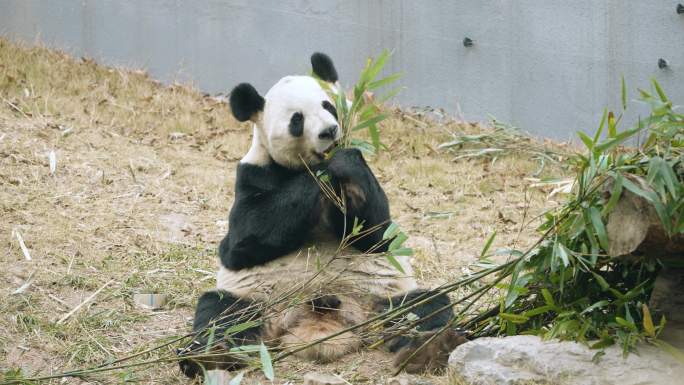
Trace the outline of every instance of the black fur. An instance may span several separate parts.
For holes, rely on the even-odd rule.
[[[323,196],[317,182],[308,170],[292,170],[272,162],[266,166],[239,164],[237,172],[234,203],[229,217],[230,229],[218,248],[221,262],[227,269],[236,270],[265,264],[299,248],[310,239],[310,231],[316,228],[322,220],[332,225],[332,230],[339,239],[345,236],[344,215]],[[330,160],[311,167],[313,172],[324,171],[330,178],[333,188],[339,193],[344,190],[355,196],[347,196],[347,233],[352,232],[350,224],[356,218],[364,224],[364,229],[378,227],[375,231],[354,240],[352,245],[362,251],[387,251],[382,236],[390,221],[389,206],[386,195],[359,151],[355,149],[337,149]],[[430,301],[414,308],[411,312],[420,318],[431,317],[415,327],[417,331],[391,339],[386,346],[400,360],[424,342],[429,334],[448,324],[453,317],[451,307],[432,315],[430,314],[450,303],[446,295],[440,295]],[[224,292],[208,292],[199,299],[193,330],[198,332],[210,327],[217,317],[224,317],[229,326],[236,323],[241,310],[253,304]],[[195,376],[204,368],[238,369],[244,365],[244,361],[234,355],[225,354],[211,357],[212,362],[183,359],[180,367],[187,376]],[[259,343],[261,329],[256,327],[234,334],[231,340],[218,337],[217,348],[228,350],[233,346]],[[432,293],[424,290],[418,290],[390,298],[379,298],[371,311],[380,312]],[[312,310],[322,315],[333,315],[342,305],[338,296],[324,294],[311,301]],[[179,354],[188,355],[195,351],[203,352],[209,340],[205,332],[199,335],[193,343]],[[439,340],[440,363],[453,344],[448,336]],[[393,333],[400,328],[406,320],[398,317],[387,322],[388,332]],[[412,365],[418,367],[428,367],[432,361],[430,350],[428,356],[420,355]],[[216,329],[215,336],[223,336],[226,327],[223,323]]]
[[[350,234],[355,220],[363,224],[363,233],[352,240],[352,245],[363,252],[383,252],[387,250],[387,241],[381,239],[390,222],[389,206],[386,195],[359,150],[354,149],[337,149],[331,159],[309,168],[315,173],[322,171],[328,176],[335,191],[346,198],[346,216],[323,195],[318,183],[308,170],[295,170],[284,167],[272,161],[266,167],[242,163],[238,165],[235,189],[235,199],[229,217],[230,229],[218,247],[221,264],[232,271],[265,264],[298,249],[311,239],[311,232],[323,223],[327,223],[338,240]],[[190,345],[179,351],[181,369],[189,378],[215,368],[230,370],[239,369],[247,364],[243,357],[228,351],[235,346],[258,344],[263,331],[267,334],[270,329],[257,326],[226,336],[228,328],[249,320],[258,320],[263,315],[253,307],[258,304],[237,297],[225,291],[218,290],[203,294],[198,302],[193,327],[196,336]],[[451,307],[431,315],[450,301],[445,294],[439,296],[413,309],[412,313],[420,318],[431,317],[418,325],[411,335],[393,338],[388,347],[399,359],[426,340],[426,336],[447,325],[453,317]],[[234,115],[240,121],[254,119],[254,115],[263,110],[265,101],[250,84],[242,83],[231,92],[230,105]],[[317,320],[335,316],[343,305],[337,296],[322,293],[309,302]],[[324,81],[337,82],[338,75],[331,59],[326,54],[316,53],[311,58],[314,73]],[[393,306],[429,295],[429,291],[417,290],[390,299],[378,297],[371,309],[365,311],[384,312]],[[424,367],[432,361],[433,352],[437,350],[444,364],[453,344],[440,341],[439,350],[431,349],[427,355],[419,356],[414,365]],[[297,137],[303,134],[304,117],[299,111],[292,115],[289,125],[290,135]],[[386,323],[389,332],[400,329],[406,320],[399,317]],[[338,119],[337,112],[333,104],[326,100],[321,106]],[[189,358],[195,353],[213,352],[210,358]],[[324,134],[334,137],[335,132],[330,128]]]
[[[316,223],[321,206],[321,192],[317,183],[307,171],[293,171],[274,163],[264,167],[246,164],[238,165],[235,190],[235,200],[229,216],[230,230],[220,244],[219,253],[222,264],[229,269],[238,270],[264,264],[302,246],[308,233]]]
[[[322,102],[322,107],[332,114],[335,118],[337,121],[338,119],[338,117],[336,107],[329,102],[329,101],[326,100]]]
[[[249,120],[258,112],[263,110],[265,102],[265,100],[250,83],[241,83],[233,89],[230,95],[229,101],[232,112],[235,118],[239,121],[243,122]]]
[[[337,125],[331,125],[320,132],[318,136],[319,139],[327,139],[333,141],[337,135],[338,127]]]
[[[324,295],[313,299],[311,302],[313,310],[320,313],[328,312],[338,310],[341,304],[340,299],[335,295]]]
[[[436,331],[449,323],[454,316],[452,308],[448,307],[434,315],[430,315],[439,309],[448,305],[451,302],[446,294],[440,294],[429,301],[413,308],[409,311],[420,319],[431,316],[416,325],[416,331],[423,332]],[[420,298],[426,298],[434,294],[431,290],[417,289],[403,295],[398,295],[391,298],[382,298],[377,302],[375,311],[384,312]],[[387,346],[390,352],[396,352],[402,348],[412,344],[413,338],[408,334],[396,337],[389,341]],[[404,314],[396,319],[390,320],[387,326],[396,326],[407,321],[403,319]]]
[[[304,115],[300,112],[295,112],[292,116],[290,120],[289,127],[289,131],[291,135],[295,137],[299,137],[303,134],[304,128]]]
[[[313,176],[306,170],[291,170],[273,163],[264,167],[247,164],[240,164],[237,171],[235,200],[229,216],[230,230],[220,244],[219,253],[222,264],[228,269],[237,270],[264,264],[299,248],[307,241],[311,230],[319,223],[323,212],[328,212],[331,217],[326,219],[331,222],[339,239],[351,232],[355,217],[364,224],[364,230],[378,225],[378,230],[354,240],[353,246],[362,251],[367,251],[382,241],[382,234],[390,222],[389,205],[385,194],[358,150],[352,149],[338,149],[329,163],[325,162],[313,167],[314,171],[327,169],[334,187],[339,191],[342,184],[353,184],[363,193],[365,200],[359,207],[350,204],[347,210],[347,234],[343,234],[345,218],[339,210],[322,210],[323,198],[320,188]],[[388,249],[385,244],[373,250],[380,252]]]
[[[380,185],[358,149],[338,149],[334,154],[327,168],[329,173],[338,186],[352,186],[360,190],[363,196],[363,202],[348,202],[347,206],[346,227],[344,215],[340,214],[331,218],[334,227],[338,234],[342,234],[346,228],[345,236],[351,233],[355,217],[359,223],[363,222],[363,230],[369,230],[377,226],[377,229],[369,233],[360,235],[352,240],[354,247],[365,252],[371,250],[375,252],[383,252],[387,250],[388,243],[382,241],[383,234],[390,223],[389,203],[383,189]]]
[[[331,58],[325,54],[319,52],[315,52],[311,57],[311,61],[313,72],[321,79],[328,82],[334,83],[338,81],[338,75]]]
[[[258,319],[260,315],[252,303],[238,298],[225,291],[218,291],[205,292],[199,299],[193,324],[193,333],[197,333],[194,339],[186,348],[179,350],[179,356],[184,356],[202,354],[214,347],[226,351],[235,346],[251,345],[257,343],[261,331],[259,327],[249,328],[227,336],[224,335],[228,328],[245,322]],[[194,377],[201,374],[203,366],[206,371],[215,368],[230,370],[242,368],[247,364],[240,357],[227,355],[220,357],[213,357],[204,360],[187,358],[179,361],[181,371],[189,377]],[[212,346],[208,347],[209,335],[207,329],[215,326]]]

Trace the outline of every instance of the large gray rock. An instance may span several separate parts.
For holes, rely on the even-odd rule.
[[[545,341],[535,336],[514,336],[501,338],[481,338],[461,345],[451,353],[449,360],[451,383],[461,385],[597,385],[684,385],[684,364],[662,350],[652,346],[640,346],[637,353],[624,358],[620,349],[616,347],[608,348],[596,363],[591,360],[597,352],[577,342]]]

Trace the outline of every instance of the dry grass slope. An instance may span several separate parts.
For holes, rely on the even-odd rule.
[[[185,85],[163,86],[142,72],[110,68],[40,47],[25,47],[0,39],[0,298],[0,371],[22,368],[25,374],[49,374],[96,364],[141,351],[186,331],[198,294],[214,285],[215,247],[227,229],[226,217],[232,201],[235,164],[248,148],[251,130],[232,119],[226,105]],[[496,162],[485,160],[452,161],[453,156],[435,150],[454,133],[475,133],[485,128],[451,121],[441,124],[397,110],[383,127],[382,138],[391,149],[370,162],[389,195],[394,218],[410,236],[410,244],[416,249],[415,264],[420,280],[429,286],[457,278],[478,255],[486,238],[495,230],[499,233],[494,247],[523,246],[534,238],[533,226],[520,227],[548,206],[544,192],[530,189],[526,180],[539,166],[523,154],[501,158]],[[365,352],[319,370],[334,371],[352,383],[377,383],[390,374],[387,357],[377,352]],[[65,383],[117,383],[125,381],[168,384],[187,383],[172,363],[94,375],[88,378],[70,379]],[[161,311],[150,312],[133,306],[132,295],[138,292],[168,293],[170,301]],[[298,380],[315,365],[287,360],[276,367],[278,382]],[[170,355],[173,345],[145,358]],[[57,322],[79,305],[84,305],[62,322]],[[18,238],[23,238],[30,260],[23,251]],[[445,376],[431,379],[437,383],[446,383]],[[51,153],[57,165],[51,173]],[[101,289],[90,302],[82,302]]]

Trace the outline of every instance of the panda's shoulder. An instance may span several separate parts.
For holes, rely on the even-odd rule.
[[[287,179],[293,176],[291,172],[284,168],[274,163],[270,163],[265,165],[253,164],[245,162],[240,162],[237,167],[236,182],[236,192],[261,191],[266,191],[276,189]]]

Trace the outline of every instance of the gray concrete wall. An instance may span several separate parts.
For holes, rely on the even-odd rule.
[[[467,120],[484,120],[490,114],[531,132],[561,139],[571,138],[578,129],[590,131],[596,127],[604,107],[619,109],[620,76],[624,74],[629,90],[648,86],[649,77],[656,77],[674,100],[684,104],[684,16],[675,12],[677,0],[453,0],[449,1],[377,0],[271,0],[265,1],[231,0],[182,1],[178,0],[0,0],[0,34],[27,41],[39,40],[78,55],[87,55],[108,64],[143,67],[160,80],[193,80],[204,92],[225,92],[238,82],[250,81],[263,93],[283,75],[308,71],[308,56],[317,49],[331,54],[346,85],[354,81],[367,56],[379,53],[384,48],[395,50],[388,71],[404,73],[401,83],[405,88],[398,98],[399,104],[442,107],[453,113],[460,111]],[[625,121],[630,122],[648,113],[646,109],[633,103]],[[467,36],[476,41],[474,46],[466,49],[461,42]],[[656,66],[659,58],[667,59],[669,67],[663,71]]]

